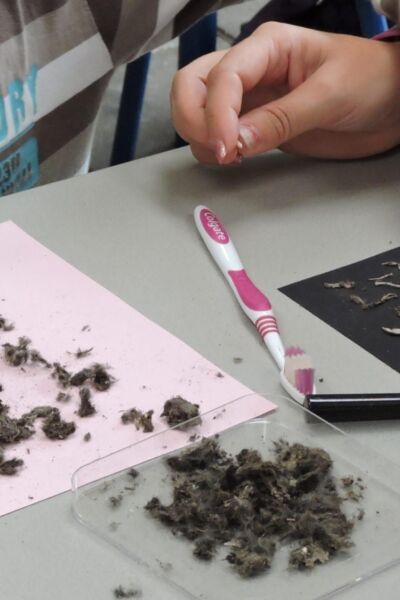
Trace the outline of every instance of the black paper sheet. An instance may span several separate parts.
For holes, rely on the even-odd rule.
[[[400,313],[400,289],[387,286],[376,286],[369,279],[393,272],[393,276],[382,281],[400,284],[400,269],[396,266],[383,266],[382,262],[395,261],[400,262],[400,248],[395,248],[378,255],[360,261],[280,288],[280,291],[303,307],[395,370],[400,372],[400,336],[394,336],[384,332],[381,327],[400,328],[400,317],[396,312],[397,307]],[[351,295],[359,296],[368,303],[375,301],[388,293],[395,293],[398,297],[379,306],[365,310],[350,300]],[[348,279],[355,282],[354,289],[325,289],[324,282],[336,282]]]

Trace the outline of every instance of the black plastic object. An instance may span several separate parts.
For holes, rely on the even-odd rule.
[[[384,420],[400,419],[400,393],[382,393],[370,394],[342,394],[308,395],[306,397],[304,405],[307,409],[321,418],[329,422],[334,422]]]

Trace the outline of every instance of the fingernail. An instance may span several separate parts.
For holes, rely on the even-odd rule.
[[[227,155],[227,152],[225,144],[221,141],[217,141],[219,142],[216,142],[216,157],[219,164],[222,164]]]
[[[253,147],[257,141],[258,137],[255,131],[252,127],[241,125],[239,129],[239,141],[242,145],[242,150],[244,146],[245,148],[249,149]]]
[[[243,146],[244,148],[242,141],[238,140],[237,143],[237,149],[239,150],[243,150]]]

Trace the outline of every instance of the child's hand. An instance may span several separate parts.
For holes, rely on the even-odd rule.
[[[240,155],[250,156],[278,147],[293,153],[329,158],[353,158],[376,154],[391,148],[400,143],[400,45],[348,36],[328,34],[282,24],[268,23],[260,27],[248,38],[228,51],[215,52],[200,58],[177,73],[172,88],[172,113],[175,126],[180,135],[191,144],[193,153],[200,161],[227,164],[237,160]]]

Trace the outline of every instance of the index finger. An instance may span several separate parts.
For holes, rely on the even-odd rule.
[[[190,143],[194,143],[203,145],[207,145],[208,141],[208,134],[205,113],[205,109],[207,93],[206,80],[211,69],[219,62],[227,51],[219,51],[205,55],[180,70],[176,75],[173,82],[171,92],[171,113],[175,128],[181,137]]]
[[[243,95],[261,82],[275,85],[287,79],[291,42],[288,29],[293,30],[289,25],[270,23],[258,29],[255,33],[227,52],[223,58],[212,68],[207,78],[207,96],[205,110],[206,123],[209,140],[215,143],[223,144],[226,152],[226,160],[229,161],[232,155],[236,151],[239,131],[239,120],[242,104]]]

